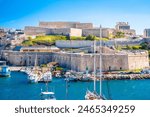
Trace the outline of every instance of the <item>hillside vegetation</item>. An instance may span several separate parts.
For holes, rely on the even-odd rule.
[[[59,35],[49,35],[45,36],[36,36],[36,38],[32,39],[34,38],[28,37],[28,40],[23,41],[22,45],[25,46],[42,45],[54,45],[57,40],[100,40],[100,38],[95,37],[97,36],[90,35],[86,37],[79,37],[71,36],[71,37]],[[107,41],[109,39],[103,38],[101,40]]]

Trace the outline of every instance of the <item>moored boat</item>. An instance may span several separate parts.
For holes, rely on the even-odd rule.
[[[10,77],[10,73],[11,73],[8,66],[4,65],[2,66],[0,66],[0,77]]]

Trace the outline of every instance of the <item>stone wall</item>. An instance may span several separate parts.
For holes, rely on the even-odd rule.
[[[148,51],[147,53],[145,52],[140,52],[142,53],[137,53],[129,54],[128,57],[128,66],[129,68],[127,69],[138,69],[136,68],[141,69],[144,67],[149,67],[149,62]]]
[[[76,23],[80,23],[78,22],[39,22],[39,26],[41,27],[48,28],[76,28]]]
[[[77,23],[76,26],[76,28],[83,29],[89,29],[93,28],[93,24],[91,23]]]
[[[87,41],[89,40],[85,41],[79,40],[75,40],[67,41],[63,40],[61,41],[56,41],[56,46],[60,48],[80,48],[93,46],[93,41]]]
[[[87,37],[89,35],[94,35],[98,37],[100,37],[100,29],[98,28],[93,28],[89,29],[83,29],[82,32],[82,36],[86,36]],[[104,38],[108,38],[109,36],[109,29],[103,28],[102,31],[102,37]]]
[[[81,40],[71,40],[73,41],[65,40],[67,41],[63,40],[60,40],[56,41],[56,46],[60,48],[71,48],[69,47],[78,48],[89,47],[93,46],[93,41]],[[102,40],[102,44],[108,46],[120,45],[124,46],[129,45],[137,45],[143,42],[150,42],[150,39],[134,39],[136,40],[132,39],[116,39],[118,40],[113,39],[115,40],[103,41]],[[99,45],[99,43],[97,40],[97,45]]]
[[[38,65],[45,64],[49,62],[57,62],[63,67],[65,67],[73,70],[85,72],[87,66],[89,69],[89,71],[93,71],[94,65],[94,55],[92,54],[78,54],[60,53],[37,53],[37,57]],[[103,71],[114,70],[130,70],[135,69],[144,68],[149,66],[148,54],[146,53],[134,55],[135,54],[127,54],[117,53],[115,54],[103,54],[102,57],[102,67]],[[34,65],[36,53],[32,53],[14,52],[8,52],[7,55],[5,51],[5,56],[3,53],[3,58],[5,58],[9,63],[13,65],[18,66]],[[99,54],[96,54],[96,69],[99,69]]]
[[[84,29],[89,28],[93,28],[93,24],[91,23],[87,23],[73,22],[39,22],[39,27],[48,28],[75,28]]]
[[[26,26],[24,30],[25,34],[28,35],[45,35],[50,33],[50,29],[46,28],[36,27],[30,26]]]
[[[76,36],[81,36],[82,34],[82,30],[81,29],[69,28],[57,28],[49,29],[51,28],[47,29],[49,28],[36,27],[32,27],[28,26],[29,27],[25,27],[25,34],[28,35],[62,35],[69,36],[67,35]]]

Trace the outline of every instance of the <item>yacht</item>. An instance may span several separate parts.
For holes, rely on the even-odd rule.
[[[54,92],[44,91],[46,92],[41,92],[41,100],[56,100],[55,95],[55,93]]]
[[[28,74],[28,79],[30,83],[38,83],[40,76],[36,73],[35,73],[32,72]]]
[[[6,65],[6,61],[1,61],[0,63],[3,65],[0,65],[0,77],[10,77],[11,72],[10,71],[9,66]]]
[[[66,78],[64,79],[71,82],[76,81],[77,81],[77,77],[71,72],[66,72],[65,76]]]
[[[45,72],[42,76],[42,79],[41,80],[45,82],[49,82],[52,81],[52,73],[49,71]]]
[[[5,66],[0,66],[0,77],[10,77],[10,73],[11,73],[8,66],[4,65]]]
[[[94,39],[94,91],[92,92],[88,90],[86,92],[85,99],[88,100],[105,100],[105,99],[102,95],[102,78],[101,80],[102,76],[102,50],[101,52],[102,47],[101,40],[100,41],[100,47],[99,45],[100,55],[99,53],[100,57],[100,62],[99,62],[100,76],[99,74],[100,78],[99,81],[100,79],[100,93],[99,95],[96,91],[96,62],[95,64],[96,60],[95,54],[96,50],[96,42]],[[102,31],[101,30],[102,29],[100,25],[100,38],[103,37],[101,35]]]
[[[37,83],[41,78],[41,74],[38,70],[37,65],[37,55],[36,53],[35,60],[35,64],[33,70],[32,68],[30,73],[30,69],[28,72],[27,70],[28,78],[29,82],[32,83]]]

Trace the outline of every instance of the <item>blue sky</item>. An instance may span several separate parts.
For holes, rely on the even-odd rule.
[[[121,21],[129,22],[132,28],[136,29],[136,30],[138,34],[142,34],[144,28],[150,28],[150,0],[0,0],[0,27],[19,28],[23,28],[28,25],[34,26],[38,25],[39,20],[40,21],[75,21],[86,22],[90,22],[94,23],[95,26],[99,26],[100,23],[103,27],[109,27],[113,28],[114,27],[116,22]]]

